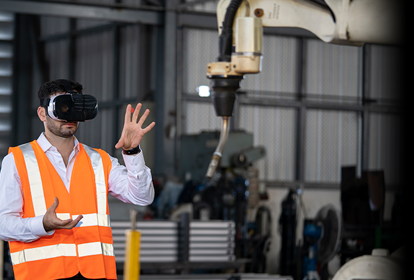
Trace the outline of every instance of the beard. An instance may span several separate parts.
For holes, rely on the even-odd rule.
[[[49,131],[53,134],[57,136],[65,138],[69,138],[73,136],[76,132],[78,127],[78,122],[68,122],[56,121],[47,116],[46,119],[46,124]],[[67,125],[69,124],[74,124],[71,126]]]

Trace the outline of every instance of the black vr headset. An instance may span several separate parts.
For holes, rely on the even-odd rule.
[[[74,91],[71,84],[68,80],[60,79],[62,80],[58,80],[64,87],[67,93],[53,96],[50,98],[40,100],[40,106],[45,107],[46,111],[50,118],[60,121],[82,122],[88,120],[90,120],[96,117],[98,112],[98,103],[95,97],[89,95],[85,95]]]

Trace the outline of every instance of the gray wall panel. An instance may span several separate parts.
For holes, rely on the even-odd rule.
[[[218,55],[218,35],[216,31],[208,30],[199,30],[186,28],[184,29],[183,42],[183,92],[197,94],[196,88],[201,85],[210,85],[210,81],[206,76],[208,63],[215,61]]]
[[[49,80],[62,79],[68,79],[68,71],[69,67],[67,64],[68,58],[67,60],[69,46],[69,42],[67,39],[63,39],[64,40],[46,42],[45,47],[45,55],[46,59],[50,62],[48,66],[49,68]]]
[[[371,98],[376,99],[380,99],[379,102],[390,101],[400,101],[403,90],[403,85],[401,75],[404,70],[402,63],[402,59],[401,49],[389,46],[369,45],[369,72],[368,76],[369,90],[366,94]]]
[[[307,119],[305,147],[305,180],[312,182],[340,182],[340,170],[342,165],[357,165],[358,161],[357,154],[358,156],[358,118],[356,113],[350,112],[342,112],[318,110],[308,110]]]
[[[76,66],[75,79],[84,86],[84,93],[93,95],[101,102],[112,100],[113,96],[113,32],[110,30],[101,33],[79,37],[76,42],[77,44],[77,61]],[[110,153],[113,148],[113,132],[112,130],[114,117],[111,109],[100,109],[98,116],[93,120],[89,122],[81,123],[77,135],[78,139],[91,146],[104,149]]]
[[[0,75],[0,95],[8,95],[12,94],[12,81],[11,77],[1,77]]]
[[[0,56],[0,76],[12,76],[13,72],[12,66],[12,62],[10,58],[1,58]]]
[[[43,16],[40,17],[41,31],[41,36],[47,36],[54,35],[67,32],[69,31],[69,18]]]
[[[13,56],[13,45],[11,43],[7,42],[0,42],[0,58],[12,58]]]
[[[75,79],[82,84],[83,84],[85,93],[94,95],[98,100],[100,102],[109,101],[113,96],[113,47],[113,36],[112,31],[107,31],[100,33],[81,37],[77,39],[77,55]]]
[[[308,39],[305,44],[304,83],[304,93],[340,96],[349,96],[358,97],[359,54],[359,47],[343,46],[328,44],[318,40]]]
[[[14,38],[14,23],[10,21],[0,21],[0,40],[13,40]]]
[[[253,133],[254,141],[254,145],[259,146],[263,146],[267,149],[265,158],[258,161],[255,165],[259,170],[259,178],[264,180],[275,181],[290,181],[294,180],[295,166],[295,137],[296,139],[295,125],[297,114],[295,109],[278,108],[272,107],[248,106],[241,106],[240,113],[240,128],[248,132]]]
[[[403,166],[402,149],[401,145],[403,139],[401,138],[402,132],[402,116],[385,114],[371,114],[369,120],[370,120],[369,139],[369,157],[368,166],[370,170],[384,170],[386,184],[396,185],[403,183],[400,177]]]
[[[211,103],[190,102],[186,102],[186,111],[187,113],[185,117],[186,127],[184,134],[196,134],[202,131],[212,131],[221,129],[221,118],[217,117],[215,113],[214,108]]]
[[[143,82],[145,76],[150,70],[150,65],[147,65],[141,60],[143,51],[142,46],[141,26],[137,25],[135,26],[128,26],[122,29],[121,37],[120,74],[120,96],[127,99],[132,98],[138,98],[145,95]],[[146,89],[150,85],[147,83]]]

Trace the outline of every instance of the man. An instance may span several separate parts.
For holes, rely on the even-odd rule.
[[[41,103],[37,111],[39,119],[43,122],[45,130],[36,141],[11,148],[8,155],[3,159],[0,177],[0,238],[9,242],[12,261],[16,280],[23,279],[116,279],[116,271],[111,228],[110,227],[107,194],[114,196],[124,202],[139,205],[148,205],[153,202],[154,192],[150,170],[146,166],[139,145],[144,135],[154,127],[154,122],[144,128],[142,126],[149,113],[147,109],[138,121],[138,115],[142,105],[138,104],[134,111],[129,104],[126,110],[125,121],[121,136],[115,147],[123,149],[123,158],[126,166],[120,165],[117,159],[98,149],[93,149],[78,142],[74,135],[81,120],[93,118],[97,112],[97,103],[94,97],[82,94],[82,84],[62,79],[45,83],[37,92]]]

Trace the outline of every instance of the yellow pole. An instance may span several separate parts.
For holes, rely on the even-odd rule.
[[[134,230],[126,230],[125,234],[126,234],[125,258],[124,265],[124,280],[139,280],[140,270],[140,264],[139,260],[140,252],[140,242],[141,232]]]
[[[139,260],[140,256],[140,242],[141,232],[136,230],[136,221],[137,211],[133,209],[130,210],[131,229],[125,231],[126,239],[125,250],[124,273],[124,280],[139,280],[140,270],[140,264]]]

